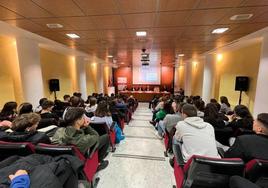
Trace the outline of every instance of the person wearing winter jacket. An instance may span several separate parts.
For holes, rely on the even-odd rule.
[[[204,122],[203,118],[197,117],[197,110],[193,105],[187,104],[182,107],[182,113],[183,121],[179,121],[176,126],[176,132],[174,136],[174,144],[180,144],[181,148],[182,157],[185,163],[190,159],[192,155],[198,155],[210,157],[214,157],[219,158],[218,154],[213,126],[208,123]]]

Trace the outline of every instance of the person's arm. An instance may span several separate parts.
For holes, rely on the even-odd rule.
[[[99,136],[97,132],[98,131],[96,131],[91,127],[89,126],[84,129],[84,130],[86,134],[94,135]]]
[[[240,158],[244,159],[245,157],[244,151],[245,151],[243,147],[239,138],[240,137],[236,138],[235,143],[224,153],[224,157],[227,158]]]
[[[10,188],[29,188],[30,186],[30,179],[26,171],[24,170],[19,170],[13,175],[14,174],[10,175],[9,176],[9,177],[11,181]]]

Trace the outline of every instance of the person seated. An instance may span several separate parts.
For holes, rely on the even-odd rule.
[[[221,113],[228,114],[231,110],[231,109],[230,106],[231,108],[229,101],[228,103],[228,98],[225,96],[221,96],[220,99],[221,106],[220,111]]]
[[[3,108],[0,113],[0,121],[6,120],[8,121],[12,121],[16,118],[17,114],[16,111],[17,107],[17,103],[12,101],[10,102],[5,103]]]
[[[38,127],[39,128],[47,127],[51,125],[58,125],[59,123],[59,118],[56,114],[52,113],[53,108],[54,106],[54,102],[49,100],[47,100],[42,103],[42,109],[40,113],[41,119],[41,120]]]
[[[12,123],[11,130],[14,132],[0,132],[0,140],[4,141],[13,142],[30,142],[34,144],[41,143],[50,143],[50,139],[49,138],[46,134],[37,132],[36,129],[39,123],[40,119],[41,119],[39,114],[33,113],[26,113],[28,114],[23,114],[15,118],[15,119]]]
[[[224,157],[229,158],[240,158],[247,162],[254,158],[259,159],[263,159],[268,160],[268,150],[265,148],[268,148],[268,113],[262,113],[257,116],[257,118],[253,124],[253,131],[257,134],[249,135],[243,135],[236,138],[234,144],[225,152]]]
[[[88,106],[87,104],[85,108],[85,109],[87,113],[93,113],[94,114],[96,110],[98,105],[97,104],[97,99],[94,97],[90,97],[89,102]]]
[[[197,110],[194,106],[189,104],[185,104],[182,108],[182,113],[183,121],[179,121],[176,126],[176,131],[174,137],[173,144],[177,144],[181,146],[181,151],[184,162],[186,162],[190,159],[192,155],[199,155],[203,156],[219,158],[216,143],[213,126],[208,123],[204,122],[202,118],[197,117]]]
[[[19,107],[18,111],[18,115],[26,114],[29,113],[33,112],[33,108],[32,104],[25,102],[26,103],[22,103]]]
[[[230,116],[229,117],[229,122],[228,126],[232,128],[234,132],[239,128],[243,128],[245,129],[252,130],[253,120],[253,118],[247,107],[243,105],[237,105],[234,109],[234,114]]]
[[[39,113],[41,112],[42,108],[42,103],[47,100],[49,99],[46,98],[41,98],[39,101],[39,106],[36,107],[34,111],[34,112]]]
[[[228,120],[229,119],[225,116],[224,118],[218,111],[217,106],[213,103],[208,103],[205,108],[204,113],[204,118],[203,118],[205,122],[210,123],[214,128],[218,127],[216,128],[223,128],[225,127],[225,123],[224,120]]]
[[[110,130],[111,125],[112,127],[113,121],[110,110],[109,111],[108,104],[107,105],[106,101],[101,101],[98,105],[96,111],[95,110],[95,115],[91,118],[91,122],[94,123],[106,123],[106,124]]]
[[[107,167],[109,162],[104,160],[108,153],[109,145],[109,138],[107,134],[100,136],[98,134],[94,129],[89,126],[90,120],[86,117],[84,108],[78,107],[71,107],[66,110],[66,112],[64,116],[64,120],[67,126],[66,128],[59,128],[54,135],[51,140],[53,144],[68,145],[75,145],[84,155],[92,147],[94,147],[97,143],[98,147],[98,155],[100,164],[99,169],[103,169]]]
[[[70,97],[71,99],[70,95],[64,95],[63,97],[64,101],[62,102],[69,104],[70,102]]]
[[[58,115],[56,116],[58,117],[62,117],[63,114],[66,107],[70,106],[69,105],[68,103],[65,103],[61,101],[56,99],[54,102],[54,107],[52,109],[52,114]]]

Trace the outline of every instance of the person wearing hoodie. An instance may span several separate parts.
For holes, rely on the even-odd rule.
[[[109,162],[104,160],[108,153],[109,145],[109,138],[107,134],[100,136],[98,134],[94,129],[89,126],[90,121],[85,114],[85,110],[80,107],[69,107],[66,111],[64,116],[64,120],[68,126],[65,128],[59,128],[51,139],[52,144],[69,145],[74,145],[84,154],[92,147],[98,144],[98,148],[99,160],[100,164],[98,170],[104,169],[108,166]]]
[[[190,159],[192,155],[199,155],[208,157],[212,157],[219,158],[220,156],[218,155],[214,130],[213,126],[208,123],[204,122],[203,118],[197,117],[197,110],[194,106],[189,104],[185,104],[182,108],[182,115],[183,121],[179,121],[176,126],[176,132],[174,136],[174,140],[173,144],[180,144],[181,148],[182,157],[185,163]]]

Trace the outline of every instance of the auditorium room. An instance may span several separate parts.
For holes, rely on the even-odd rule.
[[[0,188],[268,188],[268,0],[0,0]]]

